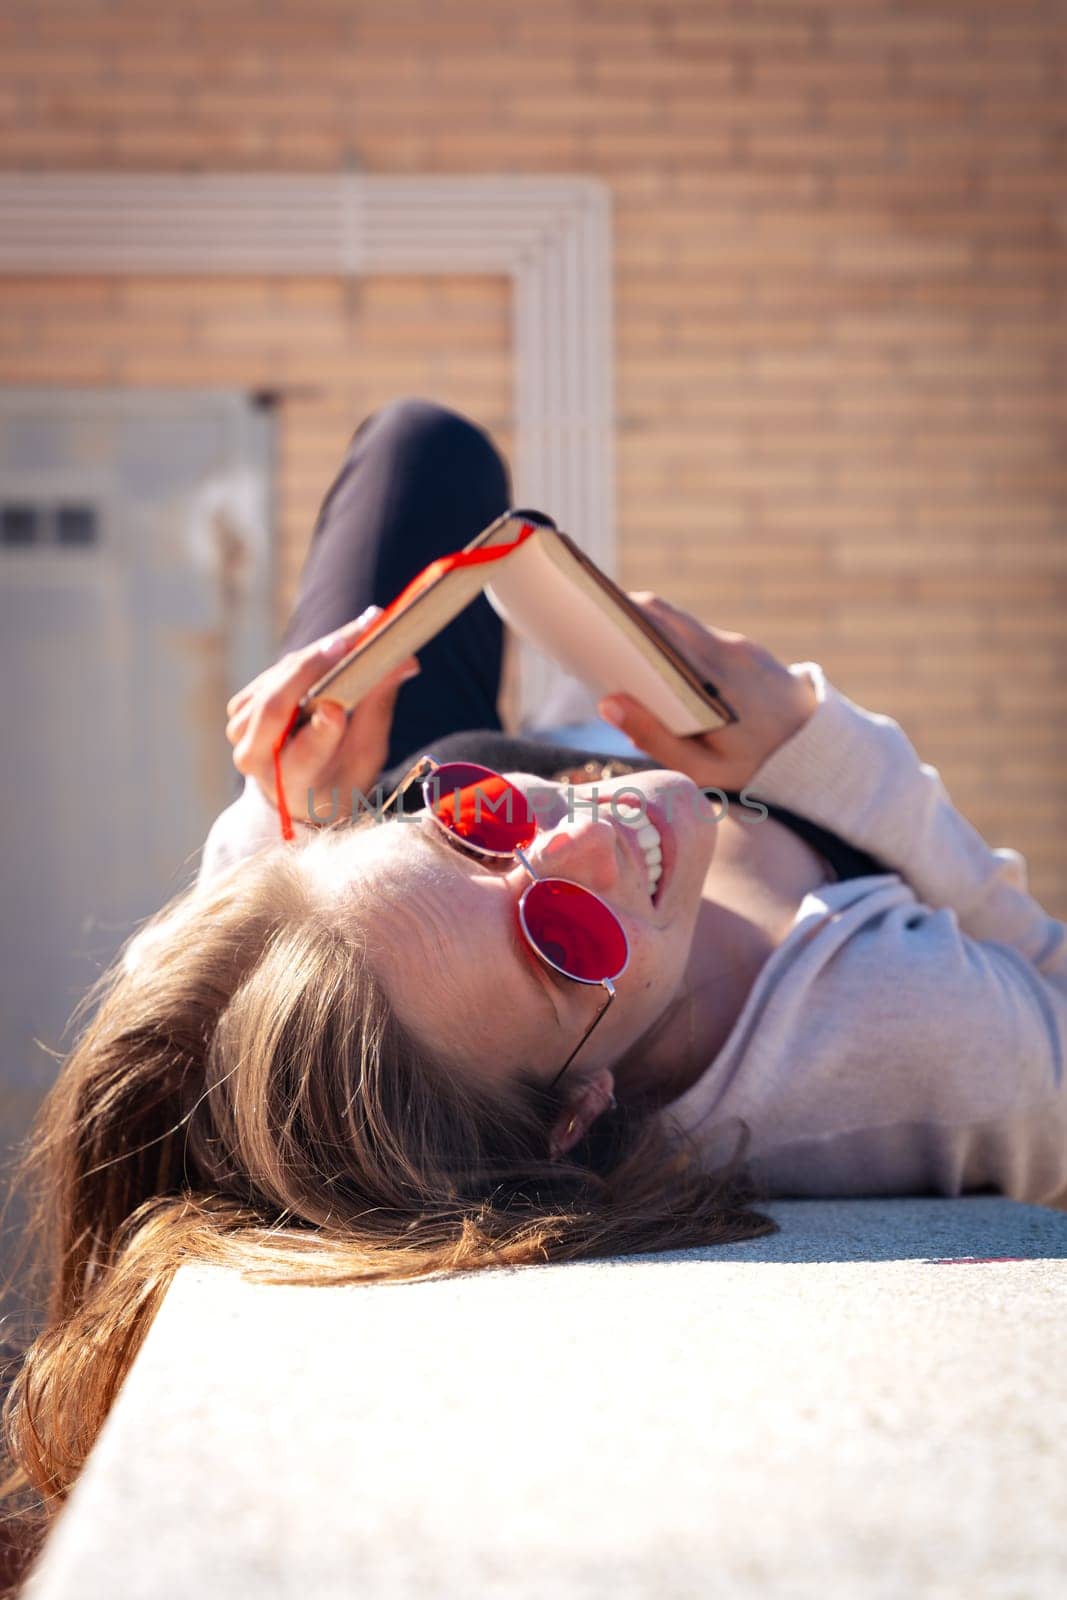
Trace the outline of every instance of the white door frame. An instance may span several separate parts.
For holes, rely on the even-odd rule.
[[[613,313],[610,192],[604,183],[586,177],[476,176],[391,177],[344,174],[121,174],[73,172],[0,174],[0,274],[282,274],[499,273],[512,279],[515,442],[513,485],[516,502],[547,510],[610,574],[615,572]],[[524,720],[540,715],[555,679],[553,669],[524,648],[520,658],[520,711]]]

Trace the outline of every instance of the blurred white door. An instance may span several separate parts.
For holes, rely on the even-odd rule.
[[[57,1069],[52,1052],[70,1049],[63,1029],[77,1001],[136,924],[194,876],[197,852],[215,815],[239,790],[223,729],[228,695],[267,664],[272,653],[271,414],[249,396],[215,392],[55,390],[0,390],[0,695],[2,702],[0,920],[0,1184],[15,1141]]]

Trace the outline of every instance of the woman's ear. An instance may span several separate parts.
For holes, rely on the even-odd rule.
[[[582,1139],[598,1116],[616,1104],[614,1092],[614,1074],[610,1068],[599,1070],[582,1088],[577,1096],[560,1114],[551,1132],[549,1146],[550,1159],[558,1159]]]

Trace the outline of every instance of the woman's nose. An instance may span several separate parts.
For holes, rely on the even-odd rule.
[[[618,853],[615,832],[609,820],[592,816],[563,819],[557,826],[539,836],[535,846],[534,865],[541,874],[570,877],[597,891],[609,890],[617,884],[619,873]]]

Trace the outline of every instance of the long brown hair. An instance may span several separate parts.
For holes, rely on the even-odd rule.
[[[357,921],[332,915],[292,850],[271,849],[230,868],[204,889],[188,889],[165,906],[93,986],[74,1015],[80,1033],[39,1113],[19,1164],[18,1183],[31,1202],[25,1247],[45,1325],[25,1352],[3,1411],[8,1474],[0,1493],[15,1499],[25,1555],[34,1549],[75,1479],[179,1264],[196,1260],[226,1264],[259,1281],[318,1284],[417,1279],[479,1269],[630,1254],[750,1239],[777,1230],[774,1221],[747,1208],[763,1196],[740,1165],[749,1130],[729,1163],[712,1174],[701,1167],[698,1148],[632,1103],[604,1114],[566,1159],[548,1160],[548,1134],[565,1096],[539,1087],[534,1072],[494,1086],[450,1070],[396,1018]]]

